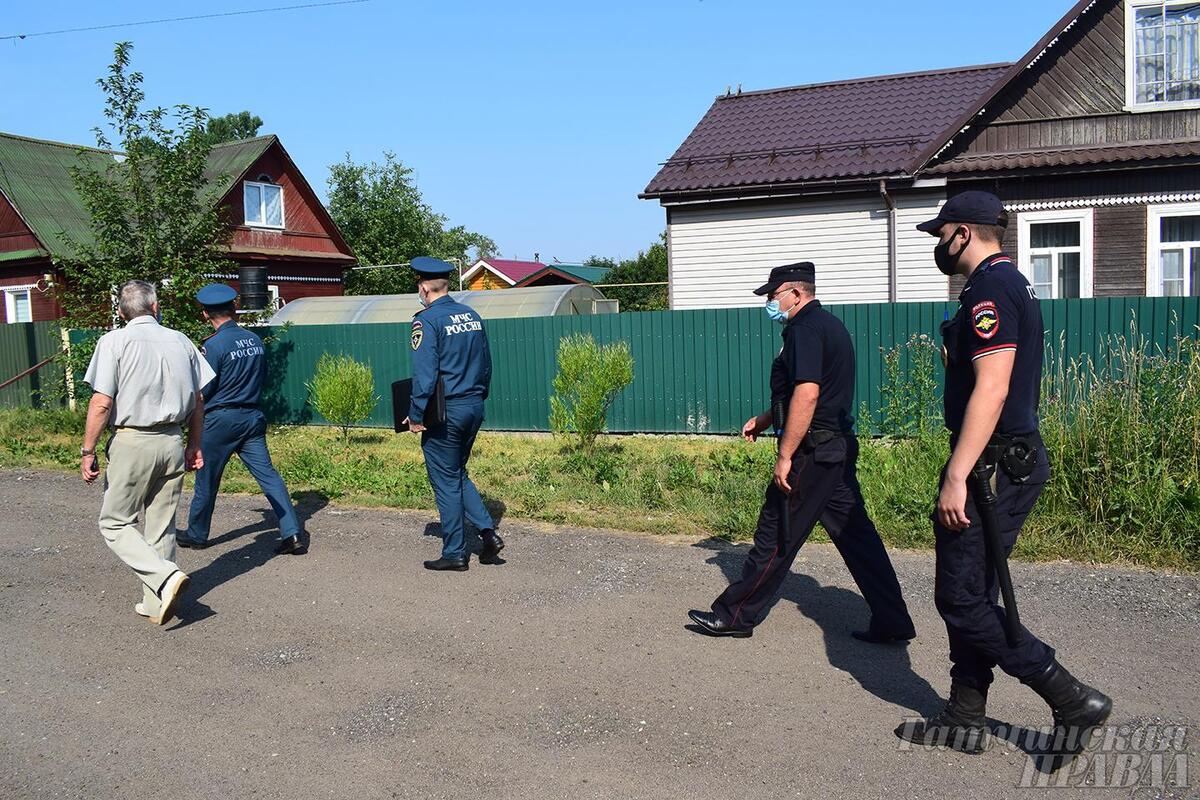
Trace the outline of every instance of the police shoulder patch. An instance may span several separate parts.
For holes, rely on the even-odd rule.
[[[998,332],[1000,325],[1000,321],[996,304],[991,301],[985,301],[975,305],[972,310],[972,322],[975,333],[981,338],[987,340],[993,338]]]
[[[423,340],[423,322],[415,320],[412,324],[411,341],[411,347],[414,351],[418,350]]]

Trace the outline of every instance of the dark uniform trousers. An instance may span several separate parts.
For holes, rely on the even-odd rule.
[[[196,476],[194,498],[189,511],[188,537],[202,542],[208,539],[215,502],[224,468],[234,454],[238,455],[247,469],[259,484],[278,519],[281,537],[285,539],[300,533],[300,524],[284,482],[271,462],[265,437],[267,425],[264,414],[257,408],[220,407],[205,415],[202,447],[205,463]]]
[[[995,573],[987,557],[985,540],[973,498],[968,494],[966,514],[972,525],[961,532],[947,529],[933,516],[936,546],[935,604],[946,625],[949,639],[952,679],[985,691],[993,679],[993,668],[998,666],[1005,672],[1019,679],[1031,678],[1046,668],[1054,657],[1054,650],[1024,628],[1020,646],[1010,648],[1005,637],[1005,612],[998,602],[999,588]],[[1001,469],[996,470],[997,519],[1006,554],[1011,553],[1023,524],[1033,508],[1049,475],[1049,465],[1042,447],[1039,465],[1026,483],[1015,485]]]
[[[752,627],[764,617],[800,549],[818,521],[825,527],[872,612],[871,629],[891,633],[904,633],[914,630],[896,576],[880,536],[867,514],[856,472],[859,445],[855,436],[848,435],[811,448],[804,446],[794,456],[789,483],[793,490],[786,496],[790,523],[786,542],[781,535],[782,491],[772,483],[768,486],[751,548],[739,580],[731,584],[713,604],[713,611],[724,621],[736,627]]]
[[[494,523],[467,471],[467,465],[473,445],[484,418],[484,401],[480,398],[447,400],[445,423],[422,433],[422,444],[428,476],[433,489],[443,531],[443,558],[461,559],[466,558],[464,518],[482,531],[494,529]]]

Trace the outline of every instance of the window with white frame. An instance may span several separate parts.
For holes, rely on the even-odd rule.
[[[1128,0],[1126,15],[1127,104],[1133,109],[1144,108],[1150,109],[1183,105],[1200,105],[1200,3],[1195,0]]]
[[[1150,206],[1147,232],[1148,250],[1147,291],[1148,296],[1200,296],[1200,204],[1179,204],[1164,206]]]
[[[251,226],[283,228],[284,222],[282,187],[276,184],[252,181],[244,181],[244,192],[245,224]]]
[[[7,323],[17,323],[32,322],[32,298],[31,291],[33,287],[27,286],[9,287],[4,289],[6,318]]]
[[[1079,210],[1040,212],[1022,212],[1019,216],[1019,245],[1020,267],[1040,298],[1049,299],[1092,297],[1092,260],[1093,213],[1091,209]]]

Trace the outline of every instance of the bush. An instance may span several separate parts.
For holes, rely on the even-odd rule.
[[[343,440],[348,440],[350,427],[362,422],[370,416],[380,398],[374,392],[374,379],[371,367],[361,363],[349,356],[324,354],[319,359],[314,377],[307,385],[311,405],[330,423],[341,428]]]
[[[599,346],[591,335],[574,334],[561,339],[557,356],[558,372],[553,383],[554,393],[551,399],[550,428],[556,434],[571,438],[575,448],[589,454],[593,452],[596,438],[605,427],[608,409],[620,393],[632,383],[634,375],[634,362],[627,342],[622,341],[607,345]]]

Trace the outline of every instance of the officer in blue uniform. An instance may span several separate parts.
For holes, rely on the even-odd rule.
[[[465,548],[464,517],[478,529],[484,544],[479,559],[482,564],[504,563],[498,557],[505,544],[494,530],[495,525],[466,469],[475,438],[484,418],[484,402],[488,395],[492,368],[487,336],[477,311],[450,298],[448,276],[454,267],[447,262],[428,257],[417,257],[411,265],[418,275],[418,291],[423,309],[414,316],[411,335],[413,387],[408,419],[410,430],[421,433],[427,473],[433,489],[443,532],[442,557],[424,562],[426,569],[441,571],[466,571],[470,560]],[[445,402],[445,421],[433,419],[432,401],[441,383]]]
[[[1044,338],[1041,309],[1033,288],[1000,247],[1009,220],[1000,200],[990,193],[969,190],[950,199],[935,218],[917,227],[939,238],[934,260],[942,273],[966,278],[957,313],[942,326],[946,371],[944,401],[945,425],[950,432],[951,456],[944,469],[933,519],[936,545],[935,603],[947,627],[952,665],[950,698],[946,708],[929,720],[907,722],[896,730],[901,739],[976,753],[986,747],[986,696],[996,667],[1025,683],[1050,704],[1056,731],[1055,753],[1080,751],[1093,730],[1108,718],[1112,700],[1074,678],[1057,661],[1052,648],[1025,629],[1018,645],[1010,646],[1005,635],[1005,609],[997,604],[999,589],[993,564],[988,560],[980,515],[966,482],[977,462],[994,472],[997,518],[1006,555],[1010,552],[1050,473],[1046,449],[1037,430]]]
[[[261,340],[256,334],[239,326],[235,319],[235,289],[223,284],[212,284],[202,288],[196,295],[207,320],[216,330],[205,342],[202,351],[217,377],[203,389],[206,414],[203,435],[204,466],[197,472],[187,534],[178,536],[179,547],[202,549],[207,546],[212,515],[222,473],[230,457],[236,453],[261,487],[279,521],[281,539],[275,551],[282,554],[299,554],[305,551],[300,538],[301,526],[285,485],[271,462],[265,438],[266,420],[260,407],[261,395],[267,376],[265,349]]]
[[[816,300],[815,265],[809,261],[774,268],[756,294],[768,297],[767,316],[782,325],[783,346],[772,365],[770,377],[772,408],[747,421],[741,433],[752,442],[774,422],[781,442],[773,482],[768,485],[751,548],[738,578],[713,602],[711,611],[692,610],[689,614],[697,632],[712,636],[749,637],[770,609],[799,551],[818,521],[828,532],[872,612],[869,628],[851,633],[854,637],[873,644],[904,644],[916,635],[890,558],[866,508],[857,477],[858,443],[853,430],[855,355],[847,327]]]

